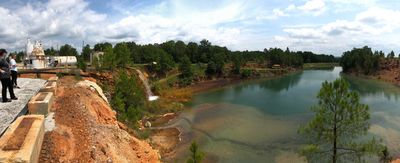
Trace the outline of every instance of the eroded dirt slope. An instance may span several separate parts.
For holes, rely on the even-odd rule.
[[[65,77],[58,82],[57,95],[53,106],[56,128],[52,131],[46,133],[40,157],[40,162],[116,162],[121,163],[125,162],[129,163],[138,162],[159,162],[159,154],[147,143],[137,139],[129,134],[125,130],[121,129],[123,125],[117,121],[115,113],[103,99],[99,96],[95,90],[88,87],[78,86],[73,78]]]

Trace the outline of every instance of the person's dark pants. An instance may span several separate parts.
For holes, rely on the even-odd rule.
[[[13,71],[11,70],[12,84],[15,86],[17,86],[17,75],[18,75],[17,71]]]
[[[3,101],[7,101],[7,87],[9,90],[10,96],[11,98],[15,98],[15,95],[13,90],[13,86],[10,78],[6,78],[4,79],[0,79],[1,80],[2,88],[2,99]]]

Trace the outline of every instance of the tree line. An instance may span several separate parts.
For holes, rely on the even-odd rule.
[[[353,72],[354,73],[360,73],[366,75],[371,75],[375,73],[380,69],[380,65],[383,61],[393,59],[395,58],[395,54],[392,50],[385,58],[385,53],[381,51],[372,51],[371,47],[365,46],[361,48],[353,48],[352,50],[344,52],[342,56],[340,61],[340,65],[342,66],[344,72],[349,73]],[[398,56],[400,57],[400,53]]]
[[[227,64],[231,65],[232,69],[230,72],[244,76],[248,76],[250,72],[241,69],[247,63],[256,63],[267,68],[277,65],[281,68],[285,68],[289,67],[296,68],[301,68],[304,63],[333,62],[339,62],[333,55],[317,54],[306,51],[290,51],[288,47],[284,50],[279,48],[264,49],[263,51],[234,51],[222,46],[214,45],[209,41],[203,38],[199,43],[193,42],[186,43],[182,41],[168,41],[158,44],[159,43],[141,45],[134,42],[119,42],[114,45],[108,42],[97,43],[91,48],[89,44],[84,46],[80,55],[74,47],[68,44],[62,45],[58,51],[52,47],[45,50],[45,55],[77,56],[78,60],[78,67],[84,70],[86,66],[85,62],[89,62],[91,53],[96,52],[104,53],[98,58],[93,58],[92,66],[99,70],[104,69],[112,70],[118,67],[122,67],[134,64],[147,64],[150,71],[154,72],[160,76],[165,76],[171,69],[178,68],[181,74],[180,77],[182,85],[190,84],[194,75],[191,64],[206,65],[205,73],[208,77],[221,76],[225,73]]]
[[[300,66],[304,63],[329,62],[333,62],[337,61],[333,55],[315,54],[311,52],[303,52],[301,51],[295,52],[288,49],[284,50],[277,48],[264,49],[263,51],[232,51],[225,47],[213,45],[209,41],[204,39],[200,43],[192,42],[186,43],[182,41],[169,41],[159,44],[151,44],[141,45],[134,42],[124,42],[116,43],[115,46],[108,42],[98,43],[94,45],[93,49],[88,45],[84,46],[81,54],[87,62],[90,58],[90,53],[93,51],[99,51],[109,53],[112,51],[119,55],[123,51],[125,56],[111,57],[109,59],[116,59],[122,57],[128,60],[120,61],[115,61],[115,64],[123,64],[127,63],[144,64],[165,60],[171,60],[175,63],[180,63],[187,57],[191,63],[204,63],[206,64],[212,61],[217,62],[216,60],[221,60],[225,62],[231,62],[238,58],[237,55],[243,62],[262,62],[271,61],[271,64],[279,64],[287,66]],[[49,48],[45,50],[45,55],[79,56],[76,48],[66,43],[65,45],[61,46],[59,52],[53,48]]]

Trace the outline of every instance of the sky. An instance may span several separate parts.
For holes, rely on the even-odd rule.
[[[83,43],[93,45],[99,42],[111,42],[134,41],[140,44],[161,43],[170,40],[181,40],[187,43],[191,41],[198,42],[203,39],[207,39],[214,44],[227,47],[232,50],[262,50],[266,48],[276,47],[283,48],[289,47],[293,51],[310,51],[339,56],[345,51],[350,50],[354,47],[369,46],[376,50],[382,50],[386,52],[394,50],[396,54],[400,53],[400,0],[0,0],[0,48],[5,48],[10,51],[24,49],[27,38],[41,41],[45,48],[60,46],[64,44],[70,44],[80,50]]]

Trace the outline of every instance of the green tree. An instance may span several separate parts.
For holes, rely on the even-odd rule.
[[[64,44],[66,45],[61,46],[59,52],[60,55],[63,56],[77,56],[78,54],[77,50],[75,48],[68,44]]]
[[[130,53],[130,58],[132,59],[133,63],[142,63],[142,59],[141,52],[140,53],[141,46],[136,44],[135,42],[127,42],[127,45],[129,49]]]
[[[103,51],[107,48],[112,48],[112,44],[107,42],[103,42],[105,43],[99,43],[95,44],[94,49],[92,50],[97,51]]]
[[[48,56],[54,56],[58,53],[57,52],[52,46],[51,48],[44,50],[45,55]]]
[[[387,147],[384,147],[379,156],[380,158],[380,162],[384,163],[388,163],[392,162],[393,159],[392,156],[391,157]]]
[[[87,44],[87,45],[83,47],[82,52],[82,56],[84,60],[85,61],[89,61],[90,60],[91,50],[90,45]]]
[[[201,60],[200,59],[198,48],[198,44],[194,42],[189,42],[187,46],[188,55],[192,63],[197,63]]]
[[[117,43],[114,47],[113,52],[115,56],[115,59],[116,65],[124,67],[131,63],[130,54],[130,52],[128,47],[126,43],[124,42],[121,43]]]
[[[392,59],[395,57],[395,53],[392,51],[388,54],[387,58]]]
[[[158,63],[157,62],[157,66],[156,70],[158,74],[162,75],[166,75],[166,73],[173,69],[175,65],[175,62],[174,62],[172,57],[163,51],[160,51],[160,59]]]
[[[191,63],[188,57],[186,56],[184,56],[179,66],[179,71],[181,72],[180,77],[179,75],[181,85],[187,85],[191,84],[191,83],[193,79],[193,71],[191,65]]]
[[[84,56],[78,56],[77,59],[77,64],[78,68],[82,70],[82,71],[86,71],[87,67],[87,65],[83,57]]]
[[[172,41],[168,41],[161,44],[160,46],[162,49],[163,50],[174,58],[174,61],[177,62],[179,61],[179,58],[177,58],[175,44],[176,44],[175,41],[171,40]]]
[[[24,58],[25,53],[22,51],[18,52],[17,55],[16,62],[20,63],[21,61],[22,63],[22,59]]]
[[[111,70],[115,68],[117,63],[116,62],[116,58],[114,53],[112,47],[107,46],[103,51],[104,53],[105,54],[101,56],[101,67],[107,69],[111,69]]]
[[[175,45],[175,54],[174,58],[176,62],[181,62],[184,57],[188,55],[186,55],[187,49],[186,44],[182,41],[177,41]]]
[[[217,70],[216,65],[213,61],[209,61],[211,62],[208,62],[207,67],[205,71],[205,73],[206,73],[208,77],[210,77],[216,74]]]
[[[208,40],[204,39],[202,40],[201,41],[199,47],[200,61],[204,63],[208,63],[210,59],[211,53],[211,44]]]
[[[224,58],[224,54],[222,53],[218,53],[216,54],[215,54],[212,60],[213,60],[216,66],[216,71],[217,75],[222,75],[223,73],[225,63]]]
[[[233,56],[232,55],[233,59],[232,57],[233,67],[233,73],[236,74],[240,74],[241,67],[243,60],[242,56],[238,54],[232,54]]]
[[[304,135],[309,139],[310,143],[304,147],[301,152],[310,162],[341,162],[345,160],[351,160],[355,162],[361,162],[364,155],[377,154],[382,148],[375,139],[362,141],[359,138],[366,135],[370,125],[368,121],[370,118],[368,106],[359,102],[360,98],[357,92],[349,91],[349,85],[344,79],[340,78],[332,82],[324,82],[320,91],[317,97],[319,100],[318,105],[312,107],[311,109],[315,114],[314,118],[306,125],[300,128],[299,132]]]
[[[186,163],[201,163],[201,161],[202,161],[204,157],[204,153],[199,150],[198,144],[194,141],[191,145],[189,151],[190,149],[190,158],[187,159]]]
[[[119,120],[120,120],[133,125],[133,126],[137,126],[136,125],[137,120],[141,119],[144,113],[144,109],[143,109],[145,98],[146,97],[143,90],[138,81],[137,77],[134,75],[128,75],[125,71],[121,70],[115,82],[114,95],[111,102],[113,109],[117,110]]]
[[[382,56],[383,52],[372,52],[371,48],[370,48],[366,46],[362,48],[355,48],[350,51],[344,52],[340,61],[340,63],[342,67],[344,72],[351,72],[362,73],[365,75],[369,75],[374,73],[378,70],[379,66],[380,58],[382,58]]]

